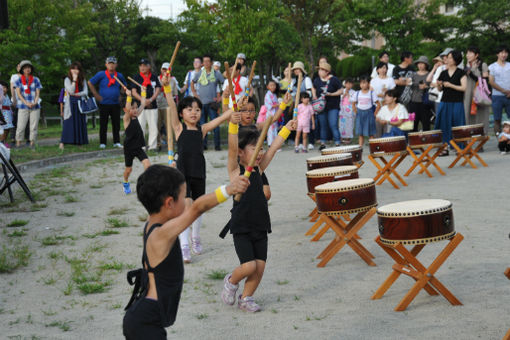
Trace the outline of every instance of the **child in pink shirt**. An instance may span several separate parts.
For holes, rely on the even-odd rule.
[[[296,130],[295,145],[295,152],[298,153],[299,151],[299,141],[302,133],[303,137],[302,152],[307,153],[308,151],[307,147],[308,143],[308,134],[310,131],[310,122],[311,120],[312,129],[315,129],[315,122],[313,113],[314,113],[312,105],[310,103],[310,95],[306,92],[301,92],[300,96],[301,102],[298,106],[298,115],[297,119],[298,121],[298,125]]]

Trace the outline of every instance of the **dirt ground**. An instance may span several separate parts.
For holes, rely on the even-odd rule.
[[[176,324],[167,329],[169,338],[210,339],[225,338],[288,339],[501,339],[510,326],[510,281],[502,273],[510,266],[509,217],[507,181],[510,162],[510,155],[500,156],[493,137],[482,156],[490,167],[446,169],[455,156],[438,159],[447,176],[441,176],[433,169],[433,179],[414,173],[407,178],[409,186],[396,191],[387,181],[377,188],[378,205],[413,199],[440,198],[453,202],[455,228],[466,237],[437,273],[437,277],[464,305],[452,306],[441,296],[430,296],[422,291],[403,313],[393,310],[415,281],[405,277],[400,277],[381,300],[370,300],[371,296],[391,271],[393,261],[373,240],[378,235],[377,218],[373,217],[360,232],[361,242],[375,257],[376,267],[369,267],[347,246],[323,268],[318,268],[316,257],[334,237],[330,230],[318,243],[303,235],[311,225],[307,217],[315,204],[306,196],[306,159],[319,153],[297,154],[289,147],[278,153],[267,172],[272,192],[270,204],[273,232],[269,237],[269,252],[265,275],[254,297],[264,310],[256,314],[249,314],[223,304],[220,297],[223,275],[238,264],[230,235],[223,241],[217,235],[228,220],[231,203],[226,203],[205,214],[202,232],[204,253],[185,266],[185,284]],[[0,338],[29,339],[120,339],[123,309],[131,294],[131,288],[126,281],[126,271],[140,265],[142,241],[141,232],[146,213],[134,194],[125,197],[122,191],[123,162],[121,158],[79,162],[26,172],[24,176],[38,199],[33,206],[18,192],[16,205],[7,204],[7,195],[0,196],[0,229],[1,262],[10,262],[9,273],[0,273]],[[205,153],[207,161],[207,192],[227,181],[226,151]],[[426,245],[419,257],[427,266],[445,245],[445,241]],[[367,160],[368,147],[364,149],[365,164],[359,170],[360,177],[374,177],[376,168]],[[133,186],[143,167],[136,162],[131,180]],[[402,173],[412,164],[408,157],[398,170]],[[163,155],[152,159],[152,163],[165,163]]]

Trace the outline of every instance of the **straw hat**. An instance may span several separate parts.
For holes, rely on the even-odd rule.
[[[32,64],[29,60],[24,60],[20,62],[19,67],[19,73],[22,73],[23,71],[24,66],[30,66],[32,70],[33,73],[34,69],[34,68]]]
[[[292,71],[294,71],[295,69],[299,69],[304,73],[302,74],[306,74],[306,73],[303,62],[299,61],[296,61],[292,67]]]
[[[505,125],[509,125],[510,127],[510,121],[503,121],[502,125],[505,126]]]
[[[414,62],[416,64],[420,63],[424,63],[428,68],[429,66],[429,62],[427,57],[425,56],[421,56]]]
[[[329,63],[325,62],[320,62],[322,63],[319,63],[318,67],[319,69],[323,69],[327,71],[328,73],[331,72],[331,65]]]

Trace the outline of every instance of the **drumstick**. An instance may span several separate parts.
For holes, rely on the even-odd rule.
[[[116,81],[122,86],[125,91],[127,88],[117,77],[118,76],[113,75],[115,76],[113,76]]]
[[[225,61],[224,66],[225,66],[225,70],[227,77],[226,77],[228,81],[228,86],[231,98],[233,104],[233,108],[234,112],[238,112],[239,111],[236,100],[234,91],[233,90],[233,85],[230,71],[229,64],[227,61]]]
[[[143,87],[142,85],[137,82],[132,78],[130,76],[126,77],[133,83],[141,88]]]
[[[289,62],[288,66],[289,70],[289,77],[291,81],[292,78],[292,64]],[[291,92],[291,82],[290,80],[289,83],[287,86],[287,92]],[[287,79],[286,77],[285,79]]]
[[[254,72],[256,65],[257,62],[255,60],[252,65],[252,66],[248,80],[248,82],[247,86],[245,90],[245,96],[249,96],[250,89],[252,81],[254,76]]]
[[[177,41],[170,61],[170,65],[167,71],[167,75],[170,76],[171,71],[176,57],[178,51],[181,43],[180,41]]]
[[[300,73],[298,77],[297,91],[296,94],[294,106],[293,115],[293,120],[296,120],[297,118],[299,101],[300,99],[300,92],[302,81],[302,74]]]
[[[232,79],[233,80],[236,68],[237,68],[238,63],[238,59],[236,58],[232,71],[231,77]]]
[[[245,169],[244,176],[248,178],[250,177],[252,171],[256,161],[259,153],[262,147],[267,134],[267,132],[272,123],[272,119],[266,119],[265,123],[262,130],[257,142],[254,152],[249,162],[247,167]],[[234,198],[235,201],[239,202],[242,196],[242,194],[238,193]]]
[[[168,159],[168,164],[171,165],[174,160],[174,145],[173,130],[171,126],[171,119],[170,110],[171,109],[167,108],[166,116],[167,124],[166,122],[167,136]],[[167,71],[167,76],[170,82],[171,78],[170,74],[174,63],[176,58],[177,53],[181,44],[180,41],[177,41],[170,61],[170,65]]]

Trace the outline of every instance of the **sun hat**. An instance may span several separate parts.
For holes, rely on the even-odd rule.
[[[329,72],[331,72],[331,65],[329,63],[325,62],[320,62],[322,63],[319,63],[318,67],[319,69],[323,69]]]
[[[238,53],[237,56],[238,59],[242,59],[246,60],[246,57],[244,53]]]
[[[425,56],[421,56],[413,63],[417,64],[419,63],[423,63],[428,66],[429,66],[429,62],[427,57]]]
[[[164,69],[169,69],[170,65],[168,62],[166,62],[162,64],[161,68]]]
[[[505,125],[509,125],[510,127],[510,121],[503,121],[502,125],[505,126]]]
[[[34,68],[32,64],[29,60],[24,60],[20,62],[19,67],[19,73],[22,73],[24,66],[30,66],[32,70],[33,73]]]
[[[299,69],[304,73],[302,74],[306,74],[306,73],[303,62],[299,61],[297,61],[293,64],[292,69],[293,72],[295,69]]]

